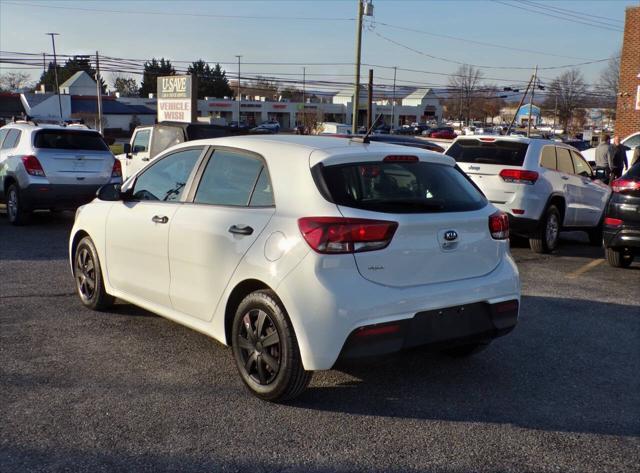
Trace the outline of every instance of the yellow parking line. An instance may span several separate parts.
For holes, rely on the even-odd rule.
[[[566,276],[570,279],[574,279],[580,276],[590,270],[594,268],[600,264],[605,260],[602,259],[598,259],[590,262],[582,266],[576,270],[570,273]]]

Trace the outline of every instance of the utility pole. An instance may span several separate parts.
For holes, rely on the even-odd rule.
[[[98,122],[98,131],[103,135],[103,123],[102,100],[102,94],[101,81],[99,61],[99,55],[97,50],[96,53],[96,74],[97,98]]]
[[[509,135],[517,116],[517,114],[521,107],[528,93],[528,92],[533,80],[533,76],[532,76],[522,97],[519,103],[513,118],[510,123],[508,129],[507,127],[506,135]]]
[[[392,129],[396,128],[395,127],[395,102],[396,98],[395,94],[396,90],[396,80],[397,66],[394,66],[394,74],[393,85],[392,106],[391,128]]]
[[[43,59],[43,73],[47,74],[46,73],[46,57],[44,52],[42,53]]]
[[[302,101],[302,125],[306,130],[306,75],[306,67],[303,67],[303,80]]]
[[[367,115],[367,133],[371,129],[372,125],[373,115],[372,105],[373,91],[373,69],[369,69],[368,88],[368,92]]]
[[[46,35],[50,35],[52,40],[53,51],[54,61],[54,75],[56,88],[56,92],[58,96],[60,119],[62,122],[63,118],[61,99],[58,80],[57,69],[57,59],[55,47],[55,42],[54,37],[60,34],[56,33],[45,33]]]
[[[237,88],[238,115],[237,122],[238,128],[240,128],[240,124],[241,120],[240,116],[241,114],[241,85],[240,81],[241,77],[241,55],[236,55],[236,56],[238,60],[238,76],[237,81],[238,79]]]
[[[360,80],[361,47],[362,28],[363,16],[363,4],[362,0],[357,0],[358,4],[357,33],[356,31],[356,54],[355,77],[355,82],[353,102],[352,128],[352,134],[356,134],[358,127],[359,96],[360,92],[359,88]]]
[[[529,104],[528,123],[527,137],[530,137],[531,126],[532,114],[532,110],[535,91],[537,78],[537,72],[538,66],[536,65],[534,72],[533,79],[533,83],[531,95]]]
[[[557,115],[557,109],[558,101],[557,94],[555,94],[555,102],[554,113],[553,126],[552,135],[555,136],[556,121]]]

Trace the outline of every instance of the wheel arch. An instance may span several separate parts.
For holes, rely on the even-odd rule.
[[[564,226],[564,221],[566,213],[566,202],[564,196],[560,194],[555,193],[550,195],[550,196],[545,207],[545,212],[551,205],[555,205],[558,209],[561,215],[561,221]]]
[[[73,272],[73,262],[76,250],[79,243],[83,238],[89,236],[88,232],[82,229],[80,229],[75,233],[71,242],[70,253],[70,263]]]
[[[232,324],[235,313],[239,305],[246,296],[253,292],[260,290],[271,290],[275,295],[275,291],[267,284],[257,279],[245,279],[237,284],[233,289],[227,298],[224,315],[224,324],[225,342],[228,346],[232,346]],[[278,297],[278,301],[282,304],[282,303]]]

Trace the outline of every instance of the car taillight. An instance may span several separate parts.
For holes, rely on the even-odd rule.
[[[640,191],[640,181],[629,179],[619,178],[621,179],[614,180],[611,185],[613,192],[617,192],[620,193],[630,191]]]
[[[489,227],[491,235],[493,239],[502,240],[509,238],[509,220],[507,214],[503,212],[499,211],[489,216]]]
[[[28,155],[26,156],[22,156],[21,159],[23,163],[25,169],[28,174],[33,176],[46,177],[45,173],[40,163],[36,157],[32,155]]]
[[[623,220],[617,218],[607,217],[604,220],[604,225],[615,227],[619,227],[623,224]]]
[[[539,175],[536,171],[532,171],[513,169],[502,169],[499,174],[502,179],[506,182],[513,183],[520,183],[532,185],[537,181]]]
[[[120,160],[116,158],[115,160],[114,158],[114,162],[112,170],[112,177],[122,177],[122,169]]]
[[[334,217],[306,217],[298,219],[298,226],[304,238],[311,248],[319,253],[328,254],[341,254],[376,250],[385,248],[390,242],[398,226],[397,222],[365,219]]]

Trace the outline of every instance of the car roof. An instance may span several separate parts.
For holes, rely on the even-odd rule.
[[[294,154],[306,159],[314,152],[314,162],[318,162],[335,155],[365,155],[369,153],[407,154],[418,155],[426,159],[436,159],[454,165],[454,161],[449,162],[442,154],[418,148],[409,148],[399,145],[373,141],[367,144],[347,138],[313,135],[244,135],[207,139],[186,142],[177,146],[182,147],[196,145],[224,146],[241,149],[267,156],[271,159],[290,159]]]
[[[2,127],[4,129],[16,129],[24,131],[35,131],[43,129],[64,130],[71,130],[85,132],[98,132],[95,130],[87,128],[83,128],[79,126],[65,126],[53,124],[39,123],[36,124],[27,122],[11,122]]]

